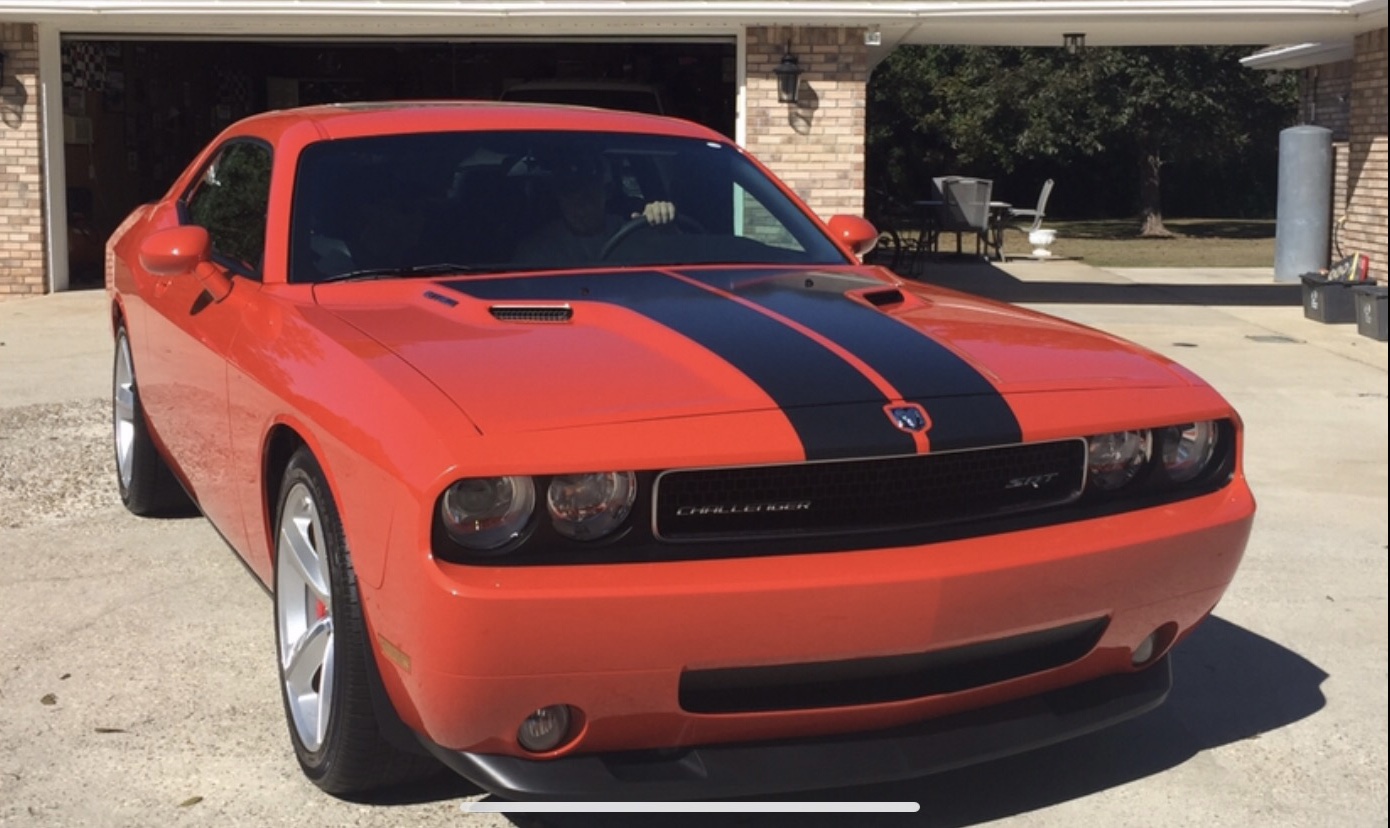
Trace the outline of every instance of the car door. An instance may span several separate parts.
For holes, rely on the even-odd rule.
[[[207,228],[212,246],[212,263],[229,277],[233,290],[216,302],[193,274],[154,278],[149,297],[147,364],[140,368],[142,400],[160,438],[189,485],[203,512],[235,548],[244,548],[245,530],[237,493],[229,429],[228,354],[260,287],[271,169],[271,150],[264,142],[233,139],[217,151],[179,203],[181,222]]]

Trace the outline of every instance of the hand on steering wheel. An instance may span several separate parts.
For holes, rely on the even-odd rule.
[[[651,226],[659,226],[672,222],[676,217],[676,206],[670,201],[655,201],[647,204],[641,212],[634,212],[629,218],[633,220],[641,218],[646,220]]]
[[[676,213],[675,205],[670,202],[658,202],[648,203],[642,213],[637,213],[617,230],[605,243],[599,254],[599,259],[604,260],[627,239],[640,230],[666,226],[672,226],[690,232],[703,234],[707,232],[702,224],[689,216]]]

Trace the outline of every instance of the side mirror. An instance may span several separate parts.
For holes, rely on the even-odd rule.
[[[842,214],[831,217],[828,224],[829,230],[835,239],[850,248],[853,253],[861,258],[869,253],[876,246],[879,234],[874,225],[862,217]]]
[[[211,242],[206,229],[196,225],[181,225],[152,233],[141,242],[139,256],[141,266],[155,276],[174,277],[192,273],[214,301],[221,301],[230,293],[232,286],[230,279],[211,260]]]

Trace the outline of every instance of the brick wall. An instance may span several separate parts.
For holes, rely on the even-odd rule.
[[[1334,143],[1348,140],[1350,129],[1350,100],[1355,61],[1349,60],[1337,63],[1311,67],[1303,71],[1300,81],[1300,123],[1321,126],[1332,130]]]
[[[766,164],[825,220],[835,213],[862,214],[864,190],[865,109],[868,66],[863,27],[750,27],[747,31],[747,149]],[[777,103],[777,80],[773,70],[780,62],[788,44],[803,70],[799,99],[795,105]]]
[[[1390,171],[1387,167],[1387,29],[1356,36],[1351,97],[1350,129],[1347,170],[1346,222],[1341,232],[1340,245],[1345,256],[1357,251],[1371,258],[1371,276],[1383,281],[1387,279],[1387,223],[1390,219],[1387,201],[1387,185],[1390,181]]]
[[[29,24],[0,24],[0,51],[5,55],[3,75],[0,79],[0,299],[29,294],[40,294],[46,291],[41,147],[42,138],[38,83],[38,49],[35,27]]]

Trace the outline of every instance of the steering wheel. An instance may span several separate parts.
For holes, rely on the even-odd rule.
[[[607,239],[599,254],[599,260],[607,260],[611,253],[635,233],[645,228],[654,230],[672,227],[681,228],[689,232],[704,234],[708,232],[700,222],[689,216],[682,214],[677,214],[673,221],[662,225],[653,225],[649,223],[645,216],[639,216],[626,222]]]

